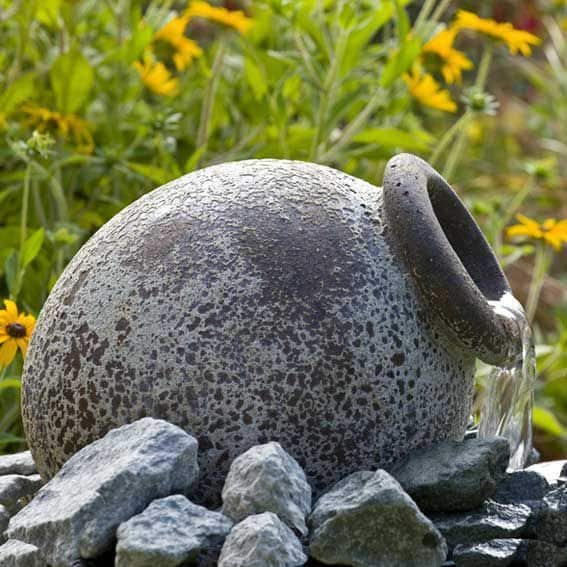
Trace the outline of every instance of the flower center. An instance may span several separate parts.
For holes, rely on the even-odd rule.
[[[9,336],[15,338],[21,338],[26,336],[26,330],[25,326],[19,323],[11,323],[6,326],[6,331]]]

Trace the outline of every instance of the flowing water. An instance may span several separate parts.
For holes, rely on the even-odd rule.
[[[487,379],[485,397],[480,416],[479,436],[484,438],[502,436],[509,440],[511,449],[510,469],[515,470],[525,466],[532,447],[532,412],[535,375],[535,353],[531,329],[521,305],[511,294],[507,293],[498,301],[491,301],[490,304],[496,313],[514,320],[517,324],[522,338],[522,351],[520,356],[510,356],[509,360],[501,367],[493,367]]]

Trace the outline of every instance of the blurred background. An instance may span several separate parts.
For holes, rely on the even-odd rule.
[[[25,448],[19,410],[21,368],[35,319],[57,278],[81,245],[103,224],[126,205],[157,186],[196,169],[224,161],[268,157],[306,160],[326,164],[380,185],[386,160],[400,151],[416,152],[443,173],[471,210],[497,254],[517,295],[534,323],[538,373],[534,409],[535,443],[545,460],[567,456],[567,88],[567,2],[559,0],[464,1],[354,0],[262,0],[213,2],[161,0],[0,0],[0,302],[0,371],[0,454]],[[479,366],[478,406],[481,402],[486,368]]]

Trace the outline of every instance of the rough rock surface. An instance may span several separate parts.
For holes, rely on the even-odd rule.
[[[0,456],[0,476],[9,474],[30,475],[37,473],[37,469],[30,451],[26,451],[18,453]]]
[[[0,547],[0,567],[46,567],[45,559],[40,554],[38,549],[34,546],[14,539],[10,539]]]
[[[530,466],[525,470],[530,471],[534,471],[545,477],[550,485],[561,484],[567,482],[567,460],[556,460],[554,461],[541,462]]]
[[[198,473],[196,440],[176,426],[159,420],[145,418],[110,432],[105,437],[86,447],[70,459],[53,479],[40,490],[32,502],[11,519],[8,531],[9,536],[37,546],[52,567],[68,567],[69,562],[81,556],[89,559],[102,553],[111,545],[118,525],[144,509],[152,500],[179,492],[187,492]]]
[[[222,512],[237,522],[248,516],[265,512],[272,512],[291,527],[297,530],[303,535],[308,535],[305,519],[311,510],[311,488],[301,467],[289,454],[285,452],[279,443],[272,442],[253,447],[235,459],[232,463],[222,491],[223,507]]]
[[[543,500],[543,506],[535,510],[533,523],[537,539],[539,539],[562,546],[567,545],[567,484],[561,484],[556,488],[547,493]]]
[[[457,567],[564,567],[567,563],[567,551],[549,543],[535,540],[509,539],[497,539],[487,542],[466,546],[460,545],[455,548],[453,556]]]
[[[488,500],[480,509],[469,512],[429,515],[432,520],[445,539],[450,549],[460,544],[467,545],[484,542],[494,539],[504,539],[525,537],[531,534],[532,524],[532,508],[523,504],[502,504]]]
[[[498,482],[504,478],[510,455],[509,442],[502,437],[492,439],[469,439],[461,442],[447,441],[431,447],[412,452],[405,462],[390,472],[424,512],[444,512],[470,510],[478,507],[495,492]]]
[[[117,530],[116,567],[174,567],[196,557],[200,551],[212,547],[219,548],[233,525],[232,521],[221,513],[208,510],[191,502],[181,494],[155,500],[141,513],[121,524]]]
[[[474,359],[451,345],[437,327],[422,317],[423,305],[410,275],[397,261],[385,236],[393,234],[383,217],[383,190],[361,180],[321,165],[279,160],[250,160],[211,166],[178,179],[139,199],[110,220],[73,258],[43,305],[26,358],[22,384],[23,417],[29,442],[41,474],[48,479],[77,450],[119,425],[147,414],[174,423],[198,438],[201,478],[196,488],[204,493],[198,503],[219,499],[230,461],[254,445],[277,439],[303,467],[317,492],[353,472],[394,463],[419,446],[461,435],[468,419],[473,390]]]
[[[9,474],[4,476],[0,476],[0,505],[4,506],[12,515],[16,511],[23,506],[22,500],[35,494],[43,484],[42,480],[38,474],[27,476],[16,474]]]
[[[6,507],[0,505],[0,545],[6,540],[5,532],[8,526],[9,520],[11,515]]]
[[[543,499],[546,494],[549,490],[550,486],[545,477],[533,470],[521,470],[509,473],[505,476],[504,480],[500,482],[492,498],[494,501],[505,504],[510,504],[519,503],[527,501],[535,501]]]
[[[375,472],[365,471],[355,473],[342,480],[318,500],[309,519],[311,530],[309,553],[324,563],[350,565],[360,567],[393,567],[401,565],[409,567],[439,567],[443,562],[447,553],[446,545],[436,528],[419,510],[414,502],[403,490],[397,481],[382,469]]]
[[[307,557],[303,552],[301,543],[291,529],[274,514],[269,511],[261,514],[250,516],[233,527],[222,548],[217,567],[292,567],[305,565]]]

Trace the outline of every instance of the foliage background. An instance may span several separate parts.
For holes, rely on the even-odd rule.
[[[436,162],[473,212],[503,263],[518,297],[525,302],[534,278],[534,260],[539,244],[529,239],[519,244],[507,241],[504,230],[518,210],[536,219],[567,218],[567,9],[562,1],[467,2],[388,0],[264,0],[223,3],[229,9],[244,9],[254,24],[246,35],[228,25],[201,18],[190,21],[185,34],[197,42],[203,53],[181,72],[172,65],[171,47],[154,37],[170,18],[183,13],[186,4],[169,0],[0,0],[0,298],[13,298],[21,309],[37,315],[56,279],[82,243],[119,210],[154,187],[197,168],[224,161],[260,157],[299,159],[327,164],[379,185],[386,160],[399,151],[409,151]],[[536,443],[546,459],[565,455],[567,432],[567,265],[564,252],[551,255],[535,319],[539,375],[536,394]],[[531,57],[512,56],[505,47],[480,34],[459,33],[458,46],[476,65],[459,84],[441,85],[459,105],[456,113],[434,110],[414,99],[404,76],[422,56],[423,46],[453,18],[457,9],[469,9],[484,17],[510,22],[544,40]],[[22,361],[19,355],[0,375],[0,452],[22,449],[24,441],[19,414],[19,379]],[[149,50],[178,84],[175,95],[158,94],[145,84],[135,66]],[[467,88],[478,82],[482,58],[489,45],[493,60],[482,85],[481,105],[476,108]],[[434,152],[453,126],[455,135],[441,156]],[[442,84],[439,70],[431,69]]]

